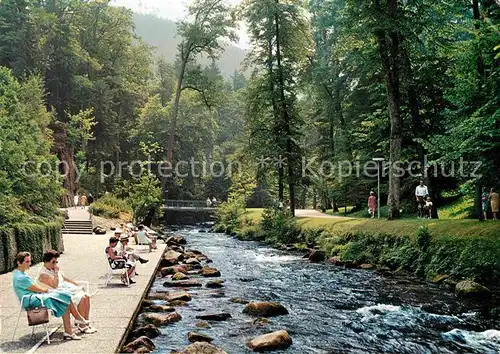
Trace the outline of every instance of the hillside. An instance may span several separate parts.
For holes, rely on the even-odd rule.
[[[157,55],[165,56],[169,61],[173,61],[175,58],[177,47],[181,39],[176,34],[176,24],[172,21],[167,19],[159,18],[153,15],[136,14],[133,17],[136,29],[136,34],[142,38],[147,43],[155,47]],[[241,69],[241,64],[247,54],[246,51],[233,45],[228,44],[224,52],[219,59],[217,63],[224,77],[228,77],[237,69]]]

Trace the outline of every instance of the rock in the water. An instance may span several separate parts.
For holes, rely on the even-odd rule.
[[[176,281],[181,280],[185,280],[189,279],[189,277],[183,273],[182,272],[178,272],[176,273],[172,276],[172,280]]]
[[[164,277],[168,275],[172,275],[178,273],[182,273],[186,274],[188,271],[186,267],[182,266],[174,266],[176,265],[173,266],[163,267],[160,272],[161,272],[161,276]]]
[[[148,294],[148,298],[154,300],[162,300],[171,302],[175,300],[187,301],[191,301],[191,297],[188,293],[184,291],[164,292],[159,291],[157,292],[153,292]]]
[[[196,325],[196,327],[203,328],[211,328],[210,324],[208,322],[200,321],[202,322],[198,322]]]
[[[373,268],[375,267],[371,264],[362,264],[358,267],[361,269],[368,270]]]
[[[185,263],[191,265],[200,264],[200,261],[196,258],[190,258],[188,259],[183,263]]]
[[[253,321],[254,326],[255,325],[262,325],[269,324],[271,321],[267,318],[263,317],[259,317],[257,318]]]
[[[285,315],[289,313],[287,309],[282,305],[278,302],[252,302],[247,304],[242,313],[248,314],[252,316],[263,317],[270,317],[274,316]]]
[[[247,346],[253,351],[261,352],[266,351],[270,351],[275,350],[284,349],[288,347],[292,344],[292,339],[286,330],[281,330],[279,331],[263,335],[255,338],[247,343]]]
[[[169,293],[168,298],[167,300],[170,301],[178,300],[185,301],[189,301],[192,299],[190,295],[187,292],[183,291],[177,291],[179,292],[175,292]]]
[[[181,307],[189,305],[187,301],[177,300],[171,300],[173,301],[169,301],[168,304],[170,306],[177,307]]]
[[[464,298],[490,298],[492,294],[489,289],[488,289],[482,285],[469,280],[465,280],[458,283],[455,288],[455,292],[459,297]]]
[[[220,314],[216,314],[200,315],[196,316],[197,319],[212,321],[225,321],[232,317],[229,313],[218,313]]]
[[[193,343],[198,342],[206,342],[211,343],[213,340],[213,338],[207,335],[195,332],[188,332],[188,340]]]
[[[328,259],[328,263],[330,263],[336,266],[342,266],[345,264],[342,261],[339,256],[335,256]]]
[[[152,312],[173,312],[176,310],[172,307],[164,305],[162,305],[152,304],[154,305],[150,305],[147,309],[147,311]]]
[[[310,262],[321,262],[325,260],[326,258],[326,256],[324,252],[319,250],[313,250],[309,255],[308,259],[309,259]]]
[[[128,344],[124,347],[123,346],[122,352],[125,353],[136,353],[138,352],[143,353],[147,353],[153,351],[155,348],[155,346],[151,339],[145,336],[141,336]]]
[[[167,315],[165,315],[157,313],[144,313],[143,316],[144,321],[154,324],[156,326],[163,326],[168,325],[172,323],[180,321],[183,318],[176,312],[174,312]]]
[[[185,258],[184,257],[182,253],[171,250],[169,250],[165,252],[163,256],[164,259],[172,260],[181,261]]]
[[[202,270],[201,275],[205,277],[220,277],[221,275],[221,273],[215,268],[213,268],[206,266],[207,267],[203,267]]]
[[[244,304],[248,304],[249,302],[249,301],[242,298],[236,297],[237,298],[232,298],[231,297],[230,302],[235,303]]]
[[[196,280],[182,280],[184,281],[166,282],[162,285],[165,287],[180,287],[184,288],[193,287],[201,287],[202,285],[202,283]]]
[[[224,280],[214,280],[212,281],[208,281],[206,285],[207,288],[222,288],[223,286]]]
[[[440,284],[444,282],[446,279],[450,278],[450,275],[444,274],[445,275],[441,274],[440,275],[436,275],[432,280],[432,282],[436,284]]]
[[[162,258],[160,262],[160,267],[164,268],[167,267],[173,266],[178,264],[178,261],[175,259],[168,259]]]
[[[179,352],[174,353],[177,354],[226,354],[228,353],[219,348],[209,343],[205,342],[197,342],[190,345],[183,350]]]
[[[145,325],[140,327],[133,331],[132,334],[134,337],[138,337],[145,336],[149,338],[154,338],[160,335],[161,333],[159,330],[155,325],[151,324],[147,324]]]
[[[170,246],[175,244],[180,245],[185,244],[187,243],[185,239],[182,235],[173,235],[175,236],[170,236],[166,241],[167,245]]]

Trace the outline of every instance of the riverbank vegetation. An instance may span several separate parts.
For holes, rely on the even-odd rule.
[[[438,275],[448,275],[453,281],[466,278],[488,284],[497,284],[500,279],[500,239],[498,235],[498,226],[493,222],[478,223],[474,220],[403,220],[394,221],[351,218],[326,218],[314,217],[294,218],[278,209],[241,210],[236,220],[229,224],[228,219],[236,214],[226,214],[226,218],[219,219],[214,231],[226,232],[244,240],[254,240],[263,241],[275,245],[293,245],[300,248],[315,247],[325,252],[327,257],[338,257],[336,263],[357,266],[364,264],[370,264],[388,271],[406,271],[431,280]]]

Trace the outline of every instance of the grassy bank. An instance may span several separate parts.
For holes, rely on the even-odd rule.
[[[406,219],[394,221],[353,218],[320,218],[310,217],[287,220],[278,220],[274,223],[264,218],[262,209],[250,209],[244,215],[239,217],[237,226],[227,231],[234,232],[242,239],[257,239],[272,243],[314,243],[330,257],[337,256],[343,261],[357,264],[368,263],[393,270],[403,269],[429,279],[441,274],[446,274],[457,280],[466,278],[489,284],[500,283],[500,222],[489,221],[481,222],[474,220],[430,220]]]

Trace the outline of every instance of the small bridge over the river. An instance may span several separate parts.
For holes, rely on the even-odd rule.
[[[192,225],[209,221],[213,221],[216,209],[216,208],[213,204],[207,205],[207,201],[193,200],[167,200],[163,206],[161,207],[165,223],[169,225],[190,224]]]
[[[208,206],[207,201],[193,200],[167,200],[165,204],[161,207],[165,211],[171,210],[182,211],[215,211],[216,207],[211,204]]]

